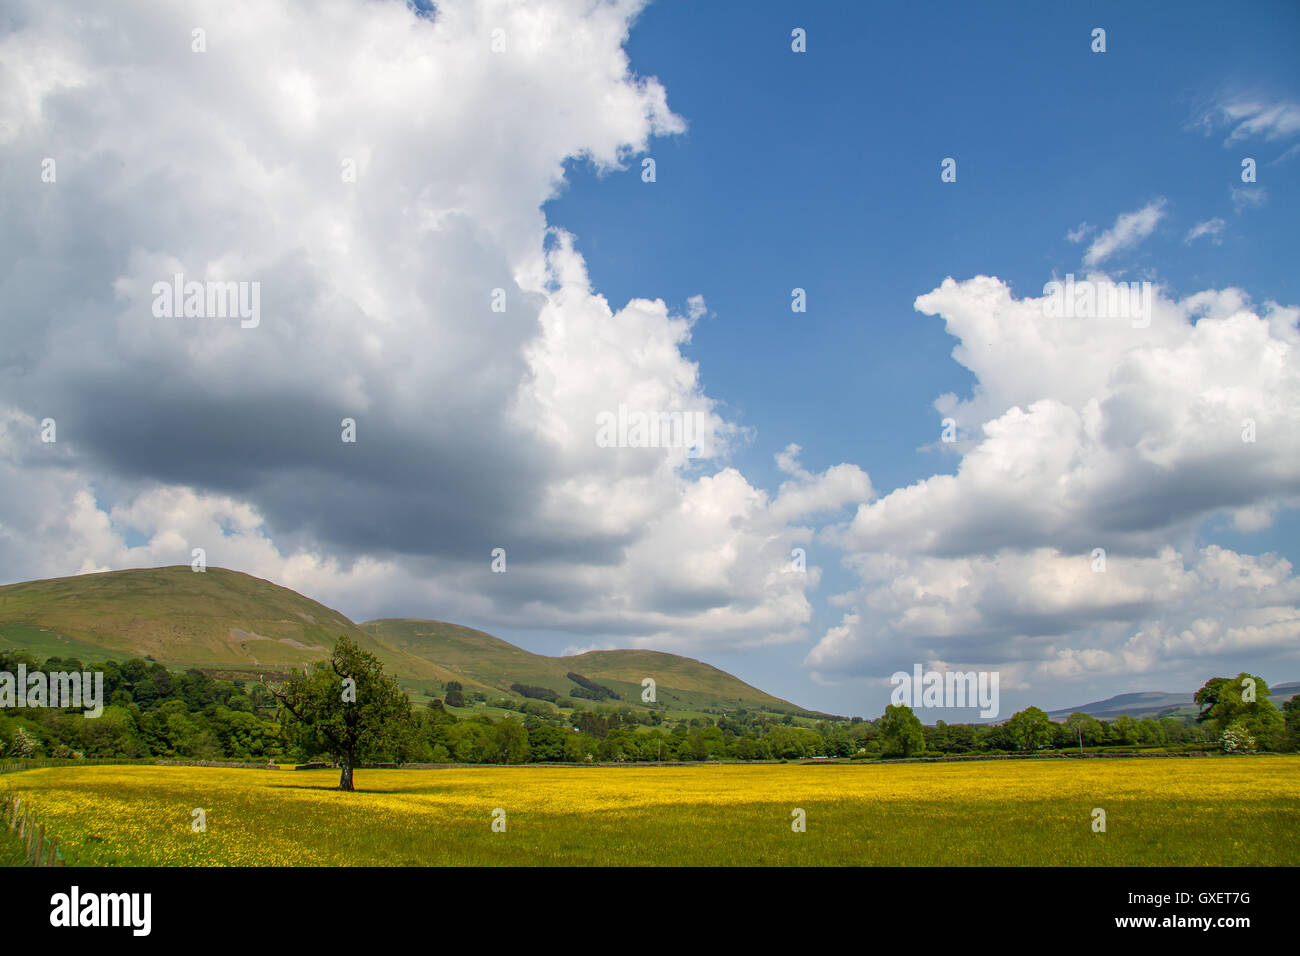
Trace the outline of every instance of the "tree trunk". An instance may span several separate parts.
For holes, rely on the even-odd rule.
[[[340,760],[341,770],[341,777],[339,789],[343,791],[353,791],[353,768],[352,761],[350,756],[345,756]]]

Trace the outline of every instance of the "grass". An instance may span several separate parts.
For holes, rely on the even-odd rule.
[[[0,867],[18,867],[31,865],[27,857],[24,840],[16,830],[11,832],[6,825],[0,824]]]
[[[273,583],[217,567],[201,574],[186,565],[89,574],[0,586],[0,623],[42,628],[73,641],[83,661],[148,655],[165,662],[183,662],[206,666],[221,664],[268,668],[293,667],[326,655],[311,648],[330,648],[339,632],[364,637],[343,615]]]
[[[0,787],[22,793],[57,837],[70,865],[900,865],[1300,865],[1300,758],[1266,757],[1181,760],[1012,761],[974,763],[865,765],[703,765],[679,767],[470,767],[441,770],[357,771],[358,793],[339,793],[336,772],[140,766],[58,767],[4,775]],[[207,832],[192,832],[192,809],[207,810]],[[793,809],[806,811],[807,832],[791,832]],[[1106,810],[1106,833],[1092,832],[1093,808]],[[491,831],[495,808],[506,811],[506,832]]]
[[[124,652],[108,650],[62,634],[48,628],[26,624],[0,624],[0,648],[28,651],[40,662],[52,657],[80,659],[83,664],[96,663],[106,660],[124,660],[132,656]]]

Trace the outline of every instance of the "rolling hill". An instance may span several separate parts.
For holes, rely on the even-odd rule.
[[[656,701],[671,708],[693,710],[703,707],[736,709],[741,707],[781,712],[805,713],[793,703],[771,696],[729,674],[700,661],[671,654],[646,650],[593,651],[573,656],[550,657],[534,654],[486,633],[438,621],[411,619],[383,619],[364,623],[361,628],[381,643],[422,658],[435,660],[475,684],[493,687],[506,694],[513,683],[550,689],[560,695],[570,695],[581,686],[567,676],[574,672],[616,692],[625,704],[641,704],[642,680],[650,676],[656,683]]]
[[[224,675],[282,675],[326,656],[336,637],[343,633],[377,656],[406,688],[425,692],[455,680],[490,697],[519,697],[511,685],[545,688],[566,697],[581,689],[568,675],[573,672],[618,694],[612,703],[641,706],[642,678],[654,677],[658,706],[683,710],[748,708],[784,713],[807,713],[795,705],[765,693],[706,663],[670,654],[644,650],[598,651],[570,657],[550,657],[530,652],[484,632],[441,621],[390,618],[358,625],[337,611],[272,582],[218,567],[199,574],[186,565],[96,573],[0,586],[0,647],[30,650],[36,657],[77,657],[84,661],[146,657],[175,668],[197,667]]]

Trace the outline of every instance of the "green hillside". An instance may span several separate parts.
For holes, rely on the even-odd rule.
[[[199,574],[186,566],[104,572],[0,586],[0,648],[26,649],[38,658],[76,657],[84,661],[146,657],[176,668],[197,667],[223,674],[269,674],[289,672],[324,657],[338,635],[345,634],[379,657],[408,690],[438,690],[449,681],[460,681],[467,692],[477,691],[490,698],[520,696],[509,688],[515,684],[546,688],[565,698],[582,690],[567,674],[575,672],[619,695],[605,703],[642,707],[642,678],[656,680],[657,706],[682,711],[744,708],[799,713],[797,706],[765,693],[708,664],[675,655],[643,650],[597,651],[571,657],[550,657],[532,653],[484,632],[434,620],[384,619],[357,625],[341,613],[270,581],[216,567]]]
[[[766,693],[721,670],[697,660],[654,650],[622,650],[592,651],[565,660],[570,669],[614,688],[628,687],[631,700],[639,699],[642,679],[648,676],[655,679],[658,699],[671,703],[675,699],[688,709],[705,700],[714,699],[726,705],[784,711],[801,711],[795,705]]]
[[[671,654],[647,650],[594,651],[570,657],[552,657],[535,654],[480,631],[438,621],[413,619],[381,619],[361,624],[362,629],[384,644],[420,657],[432,659],[464,676],[465,682],[491,686],[506,694],[513,683],[547,688],[567,697],[580,687],[566,675],[575,672],[613,690],[622,699],[614,702],[641,707],[642,680],[648,676],[656,681],[656,703],[673,709],[688,710],[741,707],[783,712],[802,712],[796,705],[765,693],[706,663]]]
[[[456,676],[428,660],[415,658],[378,643],[342,614],[286,588],[246,574],[215,567],[199,574],[186,565],[152,569],[133,569],[28,582],[0,587],[0,647],[27,649],[38,657],[75,656],[84,660],[147,657],[176,667],[189,666],[250,673],[295,670],[326,655],[339,634],[346,634],[383,659],[393,671],[415,679],[453,680]]]
[[[508,694],[511,683],[544,686],[566,694],[570,684],[564,675],[569,668],[551,664],[552,659],[536,655],[484,632],[440,621],[413,619],[382,619],[361,624],[361,629],[375,640],[394,650],[427,660],[434,660],[453,673],[451,679],[461,681],[469,690],[472,685],[493,690],[499,694]]]

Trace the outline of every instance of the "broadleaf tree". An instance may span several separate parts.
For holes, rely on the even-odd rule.
[[[1270,688],[1262,678],[1242,672],[1235,678],[1216,677],[1209,680],[1195,695],[1194,700],[1200,711],[1197,717],[1197,722],[1208,722],[1221,742],[1225,733],[1232,730],[1231,739],[1253,742],[1242,749],[1256,749],[1271,750],[1281,743],[1284,736],[1284,721],[1281,713],[1269,698]]]
[[[897,705],[889,704],[879,723],[879,733],[882,744],[882,752],[885,756],[908,757],[924,752],[925,745],[921,721],[916,716],[910,707],[904,704]]]
[[[287,714],[285,723],[289,736],[307,751],[329,753],[341,770],[339,790],[353,791],[353,770],[359,763],[386,758],[398,751],[411,726],[410,701],[394,679],[384,674],[382,662],[344,635],[339,637],[330,659],[274,692]]]
[[[1007,729],[1019,750],[1032,752],[1049,746],[1053,739],[1052,721],[1041,708],[1031,706],[1013,715],[1007,723]]]

